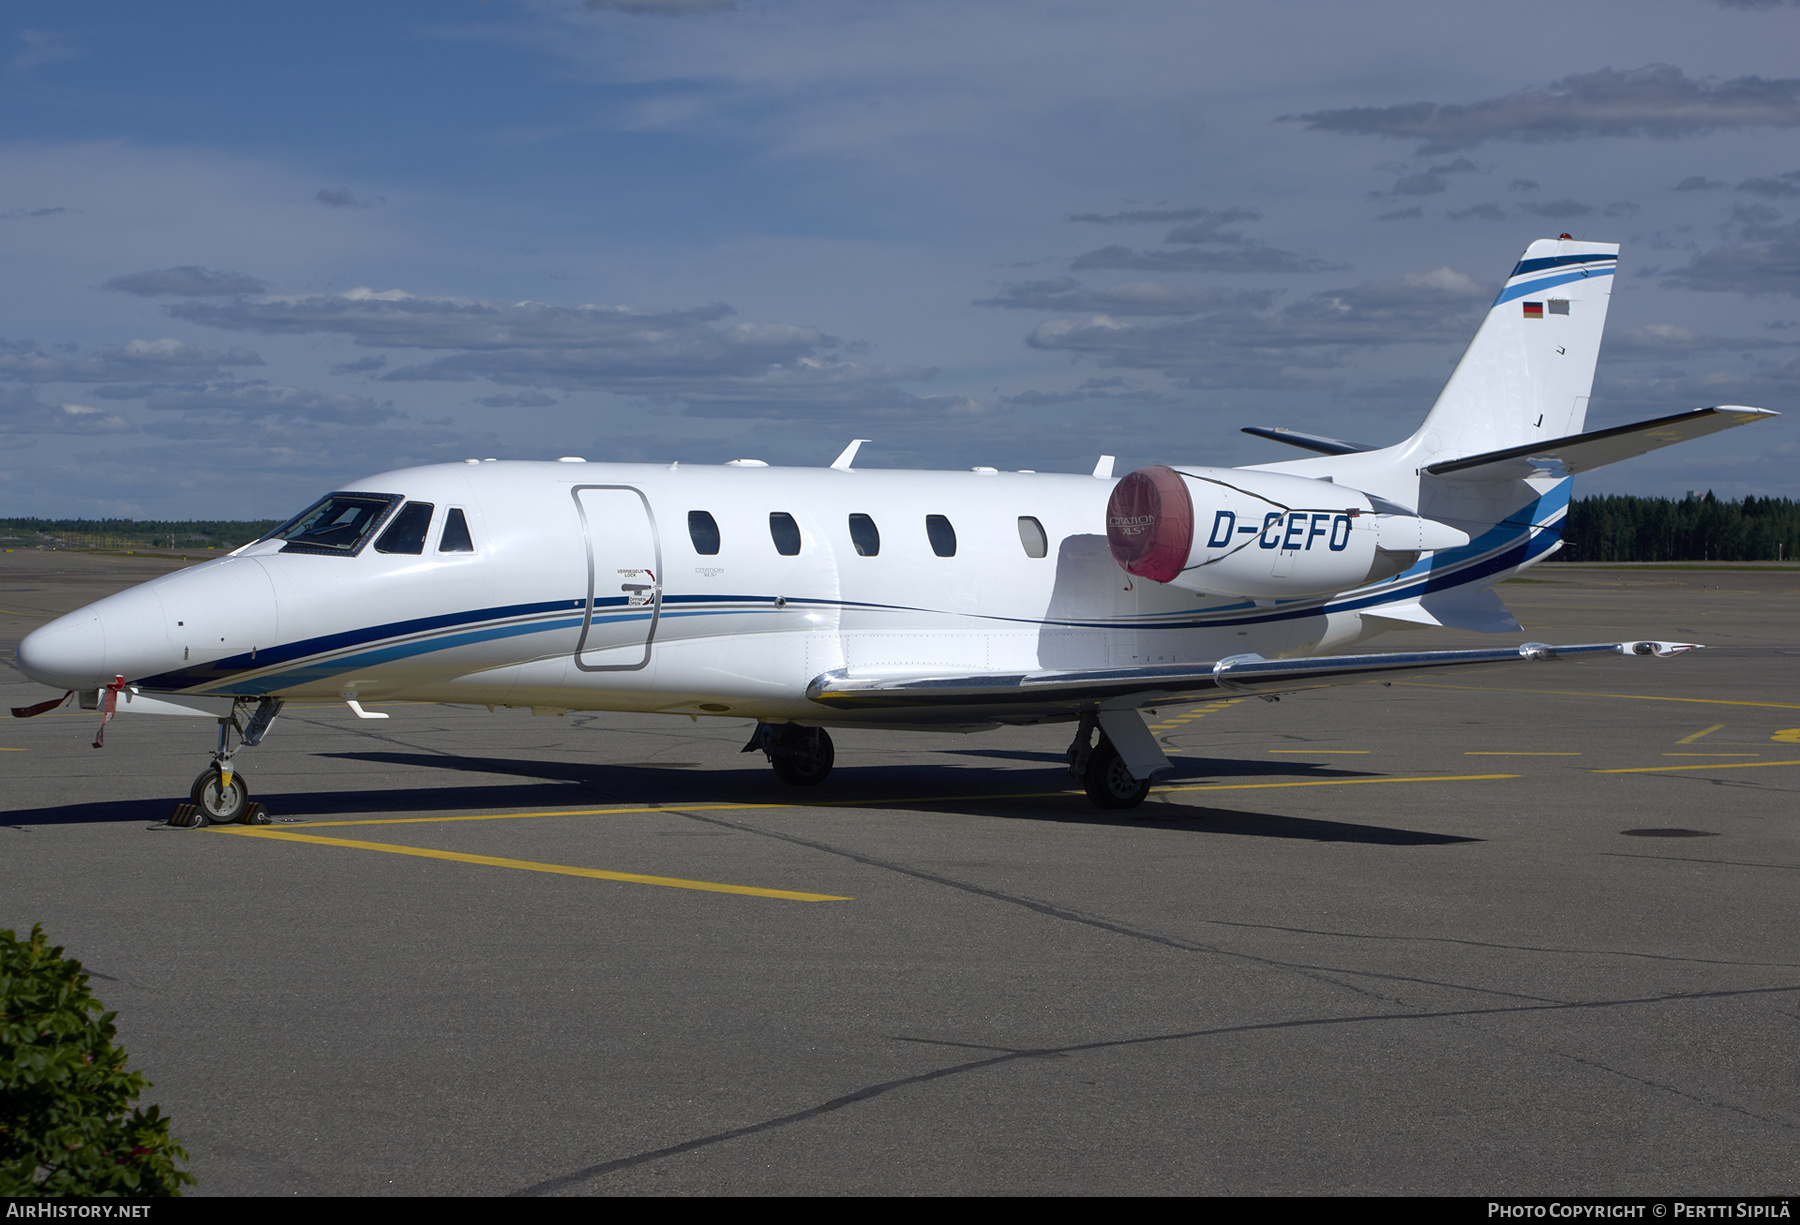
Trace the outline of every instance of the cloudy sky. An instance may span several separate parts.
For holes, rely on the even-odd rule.
[[[871,437],[859,464],[1087,471],[1102,451],[1122,462],[1254,463],[1301,454],[1237,431],[1276,424],[1377,444],[1403,437],[1427,409],[1511,263],[1530,240],[1559,233],[1625,245],[1589,426],[1733,402],[1791,415],[1584,477],[1583,492],[1800,494],[1800,4],[1775,0],[1651,0],[1463,5],[1388,0],[1232,5],[1187,1],[444,0],[270,5],[11,1],[0,17],[0,515],[284,517],[321,492],[389,467],[481,456],[827,464],[851,437]]]

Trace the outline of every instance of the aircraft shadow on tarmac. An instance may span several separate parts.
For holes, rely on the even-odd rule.
[[[255,790],[252,795],[278,819],[322,819],[393,814],[508,812],[642,805],[666,808],[719,803],[818,805],[879,803],[884,809],[941,812],[947,807],[991,817],[1286,839],[1405,846],[1481,841],[1475,838],[1284,815],[1162,803],[1122,812],[1095,810],[1071,785],[1064,770],[985,772],[960,763],[840,766],[823,788],[794,788],[778,782],[759,759],[738,769],[689,770],[685,763],[609,764],[395,752],[320,753],[323,758],[418,770],[427,778],[449,772],[488,775],[489,781],[466,785],[302,791]],[[81,803],[14,812],[0,822],[11,827],[163,821],[177,800],[163,799]],[[1247,762],[1183,757],[1158,782],[1235,778],[1319,780],[1365,778],[1369,773],[1289,762]],[[1004,758],[1062,766],[1060,754],[966,749],[942,756]]]
[[[969,800],[1073,789],[1063,754],[963,749],[935,755],[945,758],[983,757],[1038,762],[1057,767],[1049,771],[989,771],[955,760],[941,763],[838,765],[822,787],[793,787],[779,782],[759,757],[745,757],[743,767],[689,769],[686,762],[606,763],[376,751],[318,754],[322,758],[441,771],[461,771],[492,775],[512,775],[535,781],[581,785],[597,802],[651,804],[667,807],[686,802],[727,802],[816,804],[881,802],[897,808],[912,803],[940,804],[946,795]],[[1156,775],[1157,784],[1228,778],[1305,779],[1330,780],[1376,777],[1372,773],[1296,762],[1249,762],[1183,757],[1174,759],[1172,770]],[[373,792],[368,800],[383,806],[392,792]],[[517,799],[500,802],[506,807],[519,808]]]
[[[1211,808],[1184,808],[1180,817],[1156,819],[1153,808],[1135,810],[1132,818],[1103,822],[1112,825],[1138,825],[1162,829],[1171,828],[1190,829],[1195,833],[1232,835],[1298,841],[1350,843],[1390,846],[1433,846],[1483,842],[1481,838],[1284,815]]]
[[[1372,772],[1328,767],[1297,761],[1249,761],[1184,754],[1169,757],[1173,769],[1155,775],[1156,784],[1187,780],[1258,777],[1269,778],[1309,778],[1320,779],[1373,777]],[[1038,762],[1066,768],[1067,757],[1062,753],[1016,750],[962,749],[940,751],[940,755],[948,757],[967,757]],[[1058,778],[1067,777],[1059,771]]]

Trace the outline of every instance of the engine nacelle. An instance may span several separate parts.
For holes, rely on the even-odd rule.
[[[1116,485],[1107,509],[1107,533],[1112,554],[1124,569],[1136,576],[1198,592],[1256,598],[1290,598],[1349,590],[1405,570],[1424,552],[1467,544],[1470,537],[1455,528],[1411,515],[1378,513],[1367,494],[1329,482],[1282,474],[1228,469],[1154,466],[1133,471]]]

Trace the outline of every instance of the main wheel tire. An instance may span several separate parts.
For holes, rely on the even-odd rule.
[[[1139,780],[1131,775],[1110,740],[1104,738],[1091,752],[1083,778],[1085,792],[1095,805],[1104,809],[1128,809],[1142,804],[1150,789],[1150,780]]]
[[[214,766],[206,769],[197,777],[190,791],[191,800],[209,824],[235,823],[243,818],[248,808],[248,785],[241,773],[232,773],[230,786],[222,786],[220,770]]]
[[[771,756],[771,763],[779,780],[792,785],[812,786],[822,783],[832,770],[834,762],[834,749],[831,739],[823,728],[806,730],[796,736],[789,753]]]

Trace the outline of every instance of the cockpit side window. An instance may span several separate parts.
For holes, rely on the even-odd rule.
[[[402,501],[399,495],[351,492],[330,494],[263,538],[284,541],[283,553],[303,553],[346,556],[356,556],[393,507]]]
[[[426,535],[430,525],[434,509],[434,504],[419,502],[408,502],[394,517],[391,523],[376,541],[375,548],[378,553],[419,555],[423,553]]]
[[[452,507],[447,512],[445,524],[440,537],[438,553],[473,553],[474,548],[464,512],[460,507]]]

